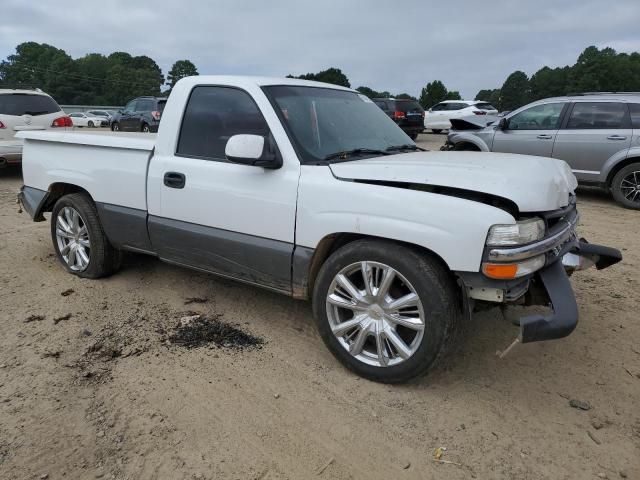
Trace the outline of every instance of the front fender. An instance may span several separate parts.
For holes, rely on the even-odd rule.
[[[462,143],[469,143],[476,146],[478,148],[483,152],[487,152],[491,151],[489,147],[484,140],[473,134],[474,133],[453,131],[449,133],[448,138],[448,142],[454,145]]]
[[[331,173],[329,168],[324,166],[303,166],[301,173],[296,226],[296,245],[315,249],[322,239],[337,232],[364,235],[400,241],[420,246],[433,252],[445,261],[451,270],[475,272],[479,271],[486,238],[490,226],[496,224],[509,224],[515,221],[509,213],[493,206],[461,198],[428,192],[391,186],[376,185],[337,179]]]

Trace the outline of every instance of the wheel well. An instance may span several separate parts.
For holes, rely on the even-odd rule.
[[[454,150],[457,151],[481,151],[481,149],[476,145],[470,142],[464,141],[463,141],[456,144],[455,143]]]
[[[636,163],[640,163],[640,157],[629,157],[615,165],[613,169],[609,173],[607,177],[606,184],[606,188],[611,188],[611,184],[616,174],[623,168],[631,164]]]
[[[44,212],[50,212],[57,201],[63,196],[74,193],[84,193],[91,198],[91,195],[84,189],[76,185],[61,182],[59,183],[55,183],[50,186],[45,200],[39,210],[38,215],[40,215]]]
[[[407,242],[369,235],[343,232],[328,235],[321,239],[315,250],[309,266],[308,277],[308,287],[307,294],[310,298],[312,294],[316,278],[322,266],[325,262],[335,251],[344,246],[355,241],[363,239],[375,239],[383,241],[392,242],[408,247],[430,256],[438,261],[449,271],[449,268],[445,261],[433,251],[421,246]]]

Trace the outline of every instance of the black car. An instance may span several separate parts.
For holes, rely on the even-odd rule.
[[[114,116],[111,122],[111,131],[118,131],[157,132],[163,110],[166,104],[167,97],[157,97],[147,96],[145,97],[139,97],[127,103],[127,105]]]
[[[379,107],[391,118],[396,122],[405,133],[407,133],[412,140],[416,139],[419,133],[423,132],[424,128],[424,118],[425,114],[424,110],[417,101],[408,99],[380,98],[373,98],[373,102]]]

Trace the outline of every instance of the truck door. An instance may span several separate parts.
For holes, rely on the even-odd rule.
[[[553,151],[553,157],[564,160],[569,164],[579,181],[585,182],[598,181],[602,168],[608,159],[617,153],[626,152],[630,148],[632,135],[632,131],[627,104],[620,102],[595,102],[576,102],[573,106],[565,126],[559,130]]]
[[[288,293],[291,289],[291,263],[294,246],[295,215],[300,164],[295,156],[283,155],[283,167],[274,170],[232,163],[225,158],[225,146],[230,137],[237,134],[254,134],[263,136],[276,144],[287,137],[273,111],[268,112],[273,124],[269,126],[264,115],[250,94],[240,88],[217,86],[195,86],[189,97],[173,152],[159,150],[150,163],[148,192],[149,232],[154,249],[165,260],[198,268]],[[278,129],[274,137],[273,127]]]
[[[534,105],[507,118],[507,126],[503,129],[497,129],[494,136],[492,151],[551,157],[554,143],[559,126],[562,112],[566,104],[562,102]]]

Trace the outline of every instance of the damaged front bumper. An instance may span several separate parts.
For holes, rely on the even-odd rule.
[[[554,246],[547,253],[548,258],[545,267],[526,277],[505,281],[492,280],[479,273],[458,273],[468,299],[506,304],[515,303],[526,305],[545,305],[550,307],[551,313],[546,315],[537,314],[521,317],[518,322],[520,329],[518,337],[514,343],[526,343],[556,339],[568,336],[576,327],[578,320],[578,308],[569,277],[573,272],[595,266],[599,271],[621,261],[622,257],[620,250],[604,246],[592,244],[583,239],[577,239],[572,235],[567,238],[561,237],[562,243]]]

